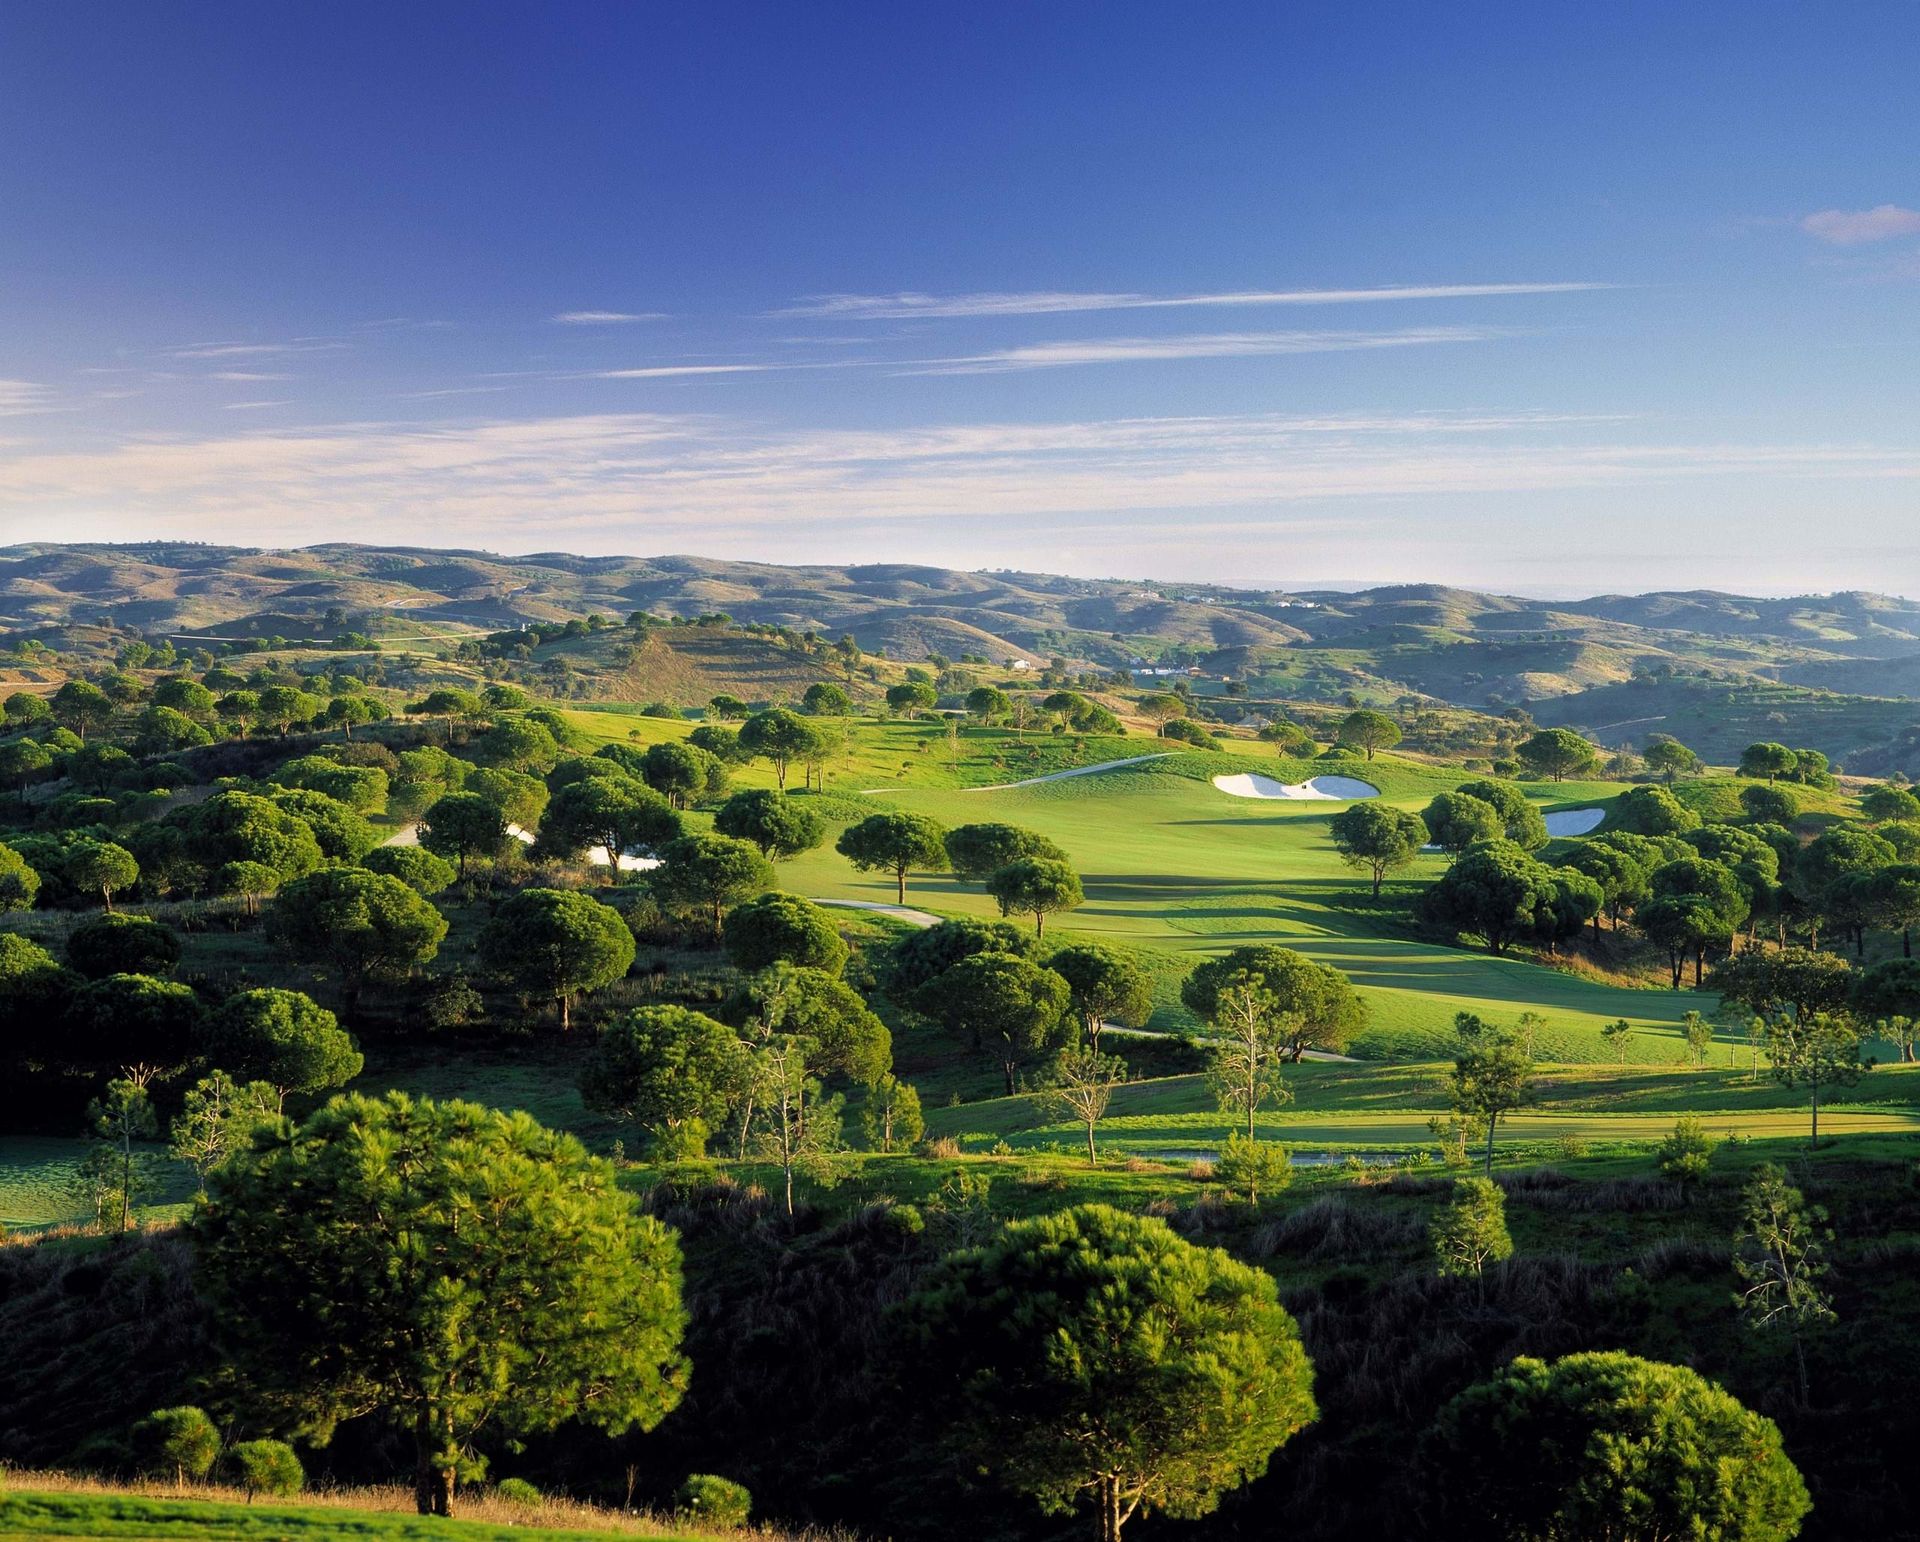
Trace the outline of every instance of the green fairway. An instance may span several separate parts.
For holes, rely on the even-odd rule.
[[[1678,1114],[1695,1113],[1712,1134],[1750,1139],[1806,1139],[1809,1121],[1803,1096],[1744,1074],[1584,1067],[1543,1067],[1527,1107],[1501,1121],[1501,1139],[1521,1143],[1554,1142],[1568,1137],[1595,1142],[1655,1142],[1667,1134]],[[1295,1148],[1391,1148],[1432,1145],[1428,1119],[1448,1113],[1445,1064],[1352,1067],[1324,1064],[1293,1067],[1286,1076],[1294,1101],[1256,1117],[1258,1134]],[[1101,1144],[1145,1155],[1187,1155],[1211,1150],[1238,1125],[1218,1111],[1202,1077],[1185,1076],[1134,1083],[1119,1089],[1098,1134]],[[1022,1096],[929,1111],[930,1133],[1000,1138],[1016,1148],[1045,1147],[1084,1139],[1081,1125],[1063,1122],[1033,1097]],[[1920,1111],[1911,1106],[1920,1067],[1889,1067],[1875,1073],[1821,1115],[1821,1135],[1864,1134],[1907,1137],[1920,1149]]]
[[[88,1142],[74,1137],[0,1136],[0,1228],[35,1227],[93,1218],[77,1185],[78,1168],[87,1154]],[[149,1202],[136,1211],[142,1220],[176,1216],[194,1192],[191,1173],[156,1146],[149,1152],[149,1168],[156,1182]]]
[[[1173,759],[1034,786],[986,791],[909,785],[875,798],[889,806],[926,814],[948,825],[993,819],[1036,829],[1065,847],[1084,881],[1087,903],[1055,924],[1059,936],[1084,936],[1192,956],[1252,943],[1281,943],[1349,973],[1369,1000],[1373,1019],[1354,1049],[1371,1058],[1431,1055],[1446,1045],[1455,1013],[1466,1010],[1506,1024],[1531,1009],[1549,1018],[1538,1047],[1551,1058],[1599,1058],[1601,1024],[1624,1016],[1641,1029],[1628,1044],[1633,1060],[1671,1063],[1682,1053],[1677,1024],[1686,1010],[1715,1004],[1690,993],[1618,988],[1534,964],[1390,935],[1374,919],[1346,907],[1364,882],[1342,865],[1330,841],[1327,822],[1345,804],[1237,798],[1212,787],[1212,775],[1249,770],[1297,781],[1329,770],[1327,763],[1278,762],[1247,757],[1183,755]],[[812,896],[886,903],[895,897],[886,876],[857,873],[828,847],[784,865],[783,883]],[[1369,777],[1391,803],[1417,809],[1464,774],[1383,759],[1370,765],[1337,764],[1339,774]],[[943,874],[910,879],[909,902],[940,914],[995,915],[997,907],[982,890]],[[1560,784],[1536,789],[1543,805],[1588,806],[1618,793],[1613,784]],[[1424,885],[1443,871],[1445,858],[1429,853],[1401,881]]]

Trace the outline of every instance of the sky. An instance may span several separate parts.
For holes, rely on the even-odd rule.
[[[177,539],[280,547],[325,541],[815,562],[896,561],[1291,588],[1331,582],[1445,582],[1541,596],[1708,587],[1768,594],[1851,588],[1920,593],[1920,110],[1920,8],[1909,4],[1073,4],[432,3],[92,3],[0,6],[0,542]]]

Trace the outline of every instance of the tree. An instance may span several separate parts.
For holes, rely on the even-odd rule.
[[[752,757],[768,759],[774,766],[778,788],[784,790],[788,767],[793,760],[800,758],[817,741],[817,730],[804,719],[784,708],[773,708],[748,718],[739,732],[740,748]]]
[[[1451,1202],[1435,1215],[1428,1232],[1441,1276],[1480,1278],[1487,1264],[1512,1257],[1513,1245],[1505,1220],[1504,1193],[1489,1178],[1468,1176],[1455,1179]]]
[[[1525,768],[1537,776],[1547,776],[1557,783],[1571,776],[1577,778],[1590,774],[1598,767],[1599,753],[1593,744],[1567,728],[1540,729],[1516,746],[1514,753]]]
[[[1116,1542],[1135,1513],[1208,1514],[1224,1492],[1263,1473],[1273,1451],[1317,1417],[1310,1364],[1271,1277],[1218,1251],[1186,1244],[1159,1220],[1089,1204],[1007,1226],[993,1242],[949,1255],[905,1308],[930,1388],[953,1389],[942,1419],[965,1458],[1051,1514],[1065,1513],[1085,1498],[1094,1502],[1101,1542]]]
[[[538,826],[550,800],[550,793],[543,779],[529,774],[494,767],[476,768],[466,776],[463,785],[464,791],[478,796],[493,804],[505,822],[526,831]]]
[[[780,861],[820,846],[826,838],[827,828],[823,819],[803,802],[777,790],[751,789],[732,794],[717,812],[713,825],[720,834],[753,842],[769,860]]]
[[[914,1006],[978,1048],[985,1048],[1001,1064],[1007,1095],[1015,1094],[1021,1069],[1044,1059],[1065,1045],[1075,1033],[1069,1017],[1070,993],[1065,981],[1050,971],[1012,954],[984,952],[965,957],[918,990]]]
[[[843,831],[834,848],[860,871],[885,871],[896,877],[898,903],[905,905],[907,873],[913,870],[937,872],[946,870],[949,864],[944,842],[945,828],[926,816],[902,813],[886,813],[871,815]]]
[[[1061,1051],[1050,1070],[1043,1094],[1043,1104],[1084,1124],[1090,1168],[1097,1165],[1096,1131],[1100,1120],[1105,1116],[1115,1090],[1127,1081],[1127,1063],[1089,1048],[1073,1047]]]
[[[1226,986],[1252,982],[1273,993],[1288,1023],[1279,1048],[1296,1064],[1309,1049],[1340,1053],[1366,1021],[1366,1009],[1347,976],[1332,967],[1316,963],[1295,950],[1265,946],[1241,947],[1195,967],[1181,986],[1181,998],[1188,1008],[1210,1022],[1217,1021],[1219,994]]]
[[[341,980],[344,999],[350,1012],[369,979],[401,977],[434,957],[447,930],[447,921],[433,905],[397,878],[356,868],[323,870],[288,884],[280,892],[270,917],[270,928],[296,958],[334,970]]]
[[[1260,727],[1257,736],[1260,740],[1273,745],[1277,755],[1284,757],[1307,758],[1315,754],[1318,747],[1311,735],[1299,725],[1283,719],[1274,719]]]
[[[1708,980],[1710,988],[1769,1020],[1784,1014],[1802,1026],[1819,1014],[1836,1014],[1845,1010],[1853,994],[1855,975],[1844,957],[1792,947],[1771,953],[1748,949],[1720,963]]]
[[[81,975],[96,980],[114,974],[170,975],[180,960],[179,937],[169,928],[145,916],[102,915],[78,925],[67,935],[66,950],[68,963]]]
[[[270,802],[301,820],[312,831],[314,839],[325,859],[345,863],[354,863],[380,843],[380,836],[370,823],[338,800],[316,791],[301,789],[274,788],[266,794]]]
[[[370,871],[387,874],[398,878],[424,897],[430,898],[446,890],[457,879],[455,866],[423,847],[388,845],[375,848],[362,859],[361,865]]]
[[[1632,1032],[1632,1025],[1623,1018],[1602,1025],[1601,1031],[1602,1040],[1614,1049],[1618,1063],[1623,1066],[1626,1061],[1628,1042]]]
[[[1012,702],[1005,692],[993,686],[979,686],[970,691],[966,698],[967,712],[984,726],[1007,718],[1012,713]]]
[[[51,769],[54,759],[46,747],[31,739],[19,739],[0,745],[0,776],[14,781],[19,795],[24,799],[28,783],[33,778]]]
[[[377,766],[343,764],[326,756],[315,754],[289,760],[272,773],[271,781],[280,787],[310,790],[321,793],[362,814],[377,810],[386,804],[389,792],[389,779],[385,771]]]
[[[909,681],[889,687],[885,693],[885,702],[890,712],[910,716],[932,710],[937,704],[938,695],[933,686],[923,682]]]
[[[132,1443],[144,1469],[157,1475],[171,1473],[176,1486],[183,1486],[188,1478],[201,1481],[210,1473],[221,1448],[219,1431],[205,1411],[193,1406],[176,1406],[155,1411],[133,1428]]]
[[[1598,885],[1602,899],[1601,911],[1596,911],[1593,920],[1595,943],[1599,938],[1599,917],[1603,910],[1618,929],[1623,912],[1634,910],[1649,894],[1649,870],[1632,852],[1604,841],[1583,841],[1555,860],[1554,866],[1580,873]]]
[[[11,846],[0,843],[0,913],[28,910],[32,909],[41,886],[40,874]]]
[[[1080,879],[1065,862],[1046,859],[1023,858],[997,870],[987,878],[986,888],[1000,905],[1003,914],[1029,914],[1033,916],[1036,938],[1042,934],[1045,915],[1077,908],[1085,899]]]
[[[480,954],[486,966],[510,978],[520,990],[550,998],[556,1003],[561,1032],[570,1030],[572,1004],[576,995],[603,987],[625,976],[637,956],[633,935],[618,912],[584,893],[534,887],[520,892],[502,904],[480,936]]]
[[[601,1030],[579,1080],[583,1102],[592,1110],[630,1121],[645,1133],[648,1154],[662,1161],[703,1157],[708,1139],[745,1091],[748,1052],[734,1032],[703,1013],[678,1005],[639,1008],[616,1017]]]
[[[680,836],[684,826],[663,796],[608,762],[604,770],[564,783],[554,793],[539,828],[541,848],[572,859],[598,848],[607,854],[608,875],[616,873],[618,856],[637,850],[657,851]]]
[[[778,1033],[749,1053],[750,1103],[743,1130],[751,1150],[779,1166],[783,1173],[785,1209],[790,1220],[795,1214],[794,1178],[802,1172],[819,1181],[831,1181],[834,1172],[833,1155],[840,1147],[840,1098],[823,1099],[819,1082],[810,1075],[807,1044],[794,1036]]]
[[[258,1439],[235,1443],[226,1453],[226,1461],[233,1482],[244,1490],[249,1504],[256,1493],[285,1498],[297,1494],[305,1487],[305,1472],[293,1448],[285,1442],[273,1439]]]
[[[134,1066],[110,1082],[103,1097],[90,1101],[86,1118],[94,1141],[95,1171],[109,1179],[101,1188],[110,1208],[99,1212],[103,1223],[107,1213],[117,1213],[117,1231],[123,1233],[131,1227],[135,1205],[152,1190],[150,1162],[143,1146],[158,1137],[158,1120],[146,1089],[153,1071],[147,1066]]]
[[[1775,1080],[1785,1088],[1806,1088],[1810,1104],[1810,1148],[1818,1149],[1818,1112],[1824,1088],[1853,1086],[1872,1066],[1860,1057],[1860,1035],[1841,1017],[1820,1013],[1803,1021],[1781,1018],[1769,1023],[1763,1043]]]
[[[8,695],[0,706],[0,719],[10,731],[32,728],[51,717],[51,710],[44,699],[25,691],[14,691]]]
[[[1101,1033],[1110,1024],[1138,1028],[1146,1025],[1153,1009],[1153,980],[1134,955],[1093,944],[1079,944],[1056,951],[1047,961],[1047,967],[1068,982],[1071,1005],[1082,1021],[1088,1047],[1098,1052]]]
[[[1293,1176],[1292,1159],[1284,1146],[1230,1133],[1222,1144],[1214,1163],[1214,1176],[1230,1188],[1243,1192],[1248,1203],[1258,1206],[1262,1192],[1275,1193],[1290,1186]]]
[[[1610,817],[1612,826],[1620,831],[1652,837],[1683,834],[1700,826],[1700,817],[1684,805],[1666,788],[1658,786],[1632,787],[1616,800]]]
[[[802,699],[802,705],[809,714],[818,717],[843,717],[851,715],[854,710],[854,704],[848,693],[839,686],[826,682],[817,682],[809,686]]]
[[[1743,1193],[1743,1224],[1736,1238],[1734,1266],[1742,1285],[1734,1300],[1745,1322],[1757,1332],[1787,1331],[1795,1348],[1802,1404],[1809,1398],[1809,1382],[1804,1350],[1804,1334],[1810,1329],[1836,1320],[1830,1297],[1821,1283],[1831,1267],[1825,1262],[1825,1244],[1833,1239],[1824,1207],[1806,1205],[1802,1192],[1788,1184],[1783,1170],[1769,1162],[1758,1167]]]
[[[919,989],[969,955],[984,952],[997,952],[1032,958],[1038,948],[1032,934],[1009,922],[964,919],[941,922],[933,927],[911,931],[898,938],[884,954],[878,971],[882,990],[897,1003],[910,1008]]]
[[[295,724],[311,721],[322,708],[317,698],[294,687],[277,685],[268,687],[259,693],[257,710],[260,721],[285,736]]]
[[[338,1027],[336,1016],[299,991],[259,987],[234,994],[209,1019],[207,1049],[214,1062],[234,1075],[273,1086],[281,1106],[288,1094],[321,1092],[340,1088],[360,1073],[364,1061],[352,1037]]]
[[[1209,1055],[1207,1083],[1221,1111],[1246,1118],[1246,1140],[1255,1141],[1255,1120],[1258,1110],[1266,1104],[1281,1105],[1292,1099],[1280,1075],[1288,1041],[1298,1033],[1298,1016],[1285,1011],[1276,992],[1267,985],[1265,976],[1242,971],[1220,986],[1215,995],[1211,1020],[1219,1035]]]
[[[212,739],[206,729],[185,714],[175,709],[162,706],[150,706],[136,717],[131,744],[135,754],[143,756],[157,756],[209,743]]]
[[[446,743],[451,744],[455,718],[471,723],[484,717],[485,708],[479,696],[471,692],[458,689],[444,688],[433,691],[420,701],[407,706],[406,711],[413,715],[444,717],[446,728]]]
[[[1770,785],[1779,777],[1792,775],[1798,770],[1798,758],[1795,752],[1776,742],[1758,742],[1749,745],[1742,752],[1738,765],[1739,774],[1744,777],[1763,778]]]
[[[1742,808],[1749,817],[1757,821],[1791,826],[1799,816],[1800,806],[1797,797],[1787,789],[1770,785],[1750,785],[1741,789],[1739,796]]]
[[[208,1175],[224,1165],[248,1145],[254,1126],[275,1121],[280,1116],[282,1097],[277,1089],[265,1082],[239,1083],[225,1071],[216,1069],[185,1092],[182,1105],[169,1124],[169,1155],[195,1169],[201,1194],[205,1194]]]
[[[709,718],[718,721],[726,721],[744,718],[748,712],[747,703],[737,697],[727,693],[721,693],[709,699],[707,706],[707,714]]]
[[[1790,1542],[1812,1503],[1774,1424],[1691,1370],[1614,1352],[1573,1354],[1551,1363],[1523,1355],[1443,1406],[1419,1449],[1417,1483],[1432,1500],[1435,1534],[1485,1537],[1491,1542],[1533,1542],[1537,1539],[1691,1538],[1706,1542]]]
[[[1650,740],[1643,756],[1648,769],[1660,775],[1669,787],[1679,776],[1695,776],[1702,768],[1702,761],[1695,752],[1675,739],[1663,736],[1654,736]]]
[[[1482,1035],[1468,1044],[1455,1061],[1449,1084],[1450,1103],[1457,1113],[1484,1121],[1486,1133],[1485,1174],[1490,1178],[1499,1119],[1525,1102],[1533,1073],[1533,1061],[1508,1033],[1496,1031]]]
[[[112,720],[114,704],[100,688],[85,681],[69,680],[58,688],[51,700],[51,712],[56,721],[85,740],[89,731],[99,729]]]
[[[1041,710],[1053,714],[1062,730],[1067,728],[1092,705],[1085,697],[1075,692],[1060,690],[1049,694],[1040,703]]]
[[[1907,788],[1882,785],[1867,789],[1860,801],[1862,812],[1874,823],[1920,819],[1920,800]]]
[[[1428,920],[1485,937],[1489,951],[1499,955],[1514,940],[1539,936],[1554,929],[1560,893],[1555,883],[1560,871],[1546,866],[1509,841],[1495,840],[1479,843],[1465,852],[1421,898],[1421,912]]]
[[[646,785],[665,796],[675,809],[684,809],[692,799],[702,794],[718,765],[716,758],[698,747],[678,741],[666,741],[649,747],[642,756],[641,776]]]
[[[64,877],[78,890],[100,894],[105,912],[112,913],[114,893],[133,887],[139,877],[139,867],[132,854],[117,843],[89,840],[83,840],[68,846],[63,861]]]
[[[1505,826],[1497,809],[1480,798],[1460,792],[1442,792],[1432,800],[1420,818],[1433,844],[1457,857],[1475,845],[1503,838]],[[1372,808],[1372,804],[1360,804],[1348,812]]]
[[[1393,719],[1380,712],[1368,709],[1360,709],[1352,712],[1340,722],[1337,734],[1340,743],[1362,749],[1368,762],[1373,759],[1377,751],[1389,749],[1400,742],[1402,735],[1400,728]]]
[[[1025,858],[1041,858],[1064,863],[1067,854],[1056,843],[1038,833],[1003,823],[986,822],[965,825],[946,831],[942,841],[955,875],[968,882],[981,882],[1001,868]]]
[[[782,962],[838,975],[844,969],[850,952],[824,908],[795,895],[771,891],[739,905],[726,916],[723,928],[726,951],[735,967],[750,973]]]
[[[649,889],[663,905],[706,912],[715,942],[723,936],[723,920],[727,909],[771,888],[776,881],[772,866],[752,843],[724,835],[695,835],[673,839],[660,848],[660,865],[648,877]]]
[[[683,1396],[689,1371],[681,1354],[680,1253],[672,1231],[637,1212],[610,1165],[525,1115],[388,1094],[382,1098],[339,1096],[297,1128],[282,1126],[213,1178],[211,1200],[190,1223],[200,1274],[227,1362],[245,1399],[283,1426],[324,1440],[341,1418],[378,1410],[413,1435],[417,1508],[424,1514],[451,1515],[457,1478],[478,1470],[471,1443],[482,1428],[518,1438],[576,1419],[612,1432],[653,1427]]]
[[[1851,1003],[1852,1010],[1865,1020],[1873,1023],[1881,1034],[1892,1039],[1900,1049],[1902,1063],[1914,1062],[1915,1023],[1920,1021],[1920,961],[1903,958],[1885,961],[1869,968],[1854,981]]]
[[[497,858],[508,839],[506,822],[496,804],[476,792],[454,792],[437,799],[426,811],[418,835],[421,847],[434,855],[455,861],[459,878],[465,878],[469,857]]]
[[[862,1123],[869,1147],[888,1154],[897,1149],[909,1149],[921,1139],[924,1133],[924,1122],[919,1094],[913,1086],[887,1072],[868,1087],[862,1107]]]
[[[1335,848],[1346,866],[1370,874],[1373,897],[1378,898],[1385,875],[1411,865],[1429,838],[1428,827],[1421,817],[1408,811],[1382,807],[1372,801],[1354,804],[1329,820],[1329,830]]]
[[[1501,820],[1502,830],[1496,833],[1531,853],[1546,845],[1549,839],[1543,815],[1519,787],[1506,780],[1483,778],[1461,784],[1455,791],[1459,794],[1475,798],[1493,807]]]
[[[1713,1024],[1698,1011],[1688,1011],[1683,1018],[1683,1035],[1690,1057],[1697,1068],[1704,1068],[1711,1053],[1714,1037]]]
[[[389,715],[387,708],[375,698],[357,694],[334,696],[327,704],[321,719],[329,726],[340,727],[345,742],[352,742],[352,730],[355,725],[383,719]]]

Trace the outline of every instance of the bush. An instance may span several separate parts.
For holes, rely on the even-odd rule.
[[[246,1492],[249,1504],[256,1493],[274,1497],[286,1497],[300,1493],[305,1485],[304,1469],[293,1449],[285,1441],[261,1439],[238,1443],[228,1451],[226,1465],[234,1483]]]
[[[499,1481],[495,1488],[497,1497],[510,1503],[531,1507],[540,1505],[543,1501],[543,1496],[538,1488],[526,1479],[510,1477]]]
[[[204,1411],[194,1406],[179,1406],[157,1410],[133,1428],[133,1446],[142,1469],[159,1475],[172,1474],[176,1482],[204,1478],[211,1469],[220,1449],[218,1430]]]
[[[101,979],[113,974],[170,975],[179,962],[181,950],[177,936],[168,928],[148,918],[114,914],[97,917],[76,927],[69,935],[66,946],[67,958],[73,968],[90,979]]]
[[[1707,1175],[1712,1144],[1699,1119],[1689,1114],[1680,1117],[1657,1151],[1657,1164],[1663,1176],[1683,1185],[1699,1182]]]
[[[678,1514],[720,1526],[744,1526],[749,1521],[751,1510],[751,1493],[742,1485],[712,1474],[692,1474],[682,1483],[676,1493],[676,1510]]]
[[[1257,1204],[1263,1191],[1270,1195],[1289,1187],[1293,1175],[1290,1155],[1284,1146],[1233,1134],[1225,1140],[1215,1164],[1215,1173],[1219,1180],[1232,1189],[1244,1193],[1249,1203]]]

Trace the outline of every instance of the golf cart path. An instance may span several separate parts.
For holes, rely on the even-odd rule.
[[[926,929],[939,924],[943,918],[925,911],[890,903],[836,899],[817,899],[812,902],[824,906],[862,910],[895,918],[917,928]]]
[[[1070,778],[1079,777],[1172,757],[1181,752],[1162,752],[1120,759],[1040,775],[1003,784],[956,789],[960,792],[969,793],[1015,789]],[[900,788],[869,788],[858,790],[863,794],[883,793],[905,790]]]

